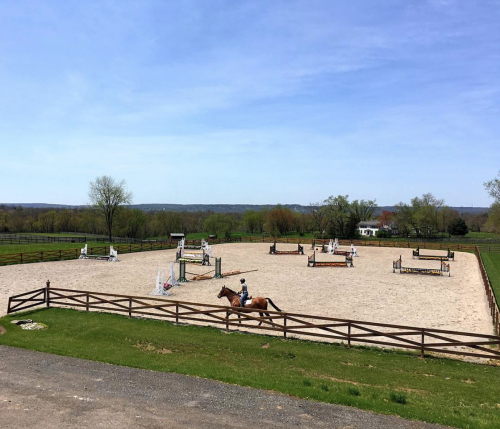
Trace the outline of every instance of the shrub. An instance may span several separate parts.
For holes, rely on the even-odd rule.
[[[359,396],[360,394],[360,392],[358,388],[356,387],[351,386],[350,388],[349,386],[349,393],[354,396]]]
[[[404,393],[398,392],[393,392],[390,394],[390,398],[393,402],[401,404],[406,404],[407,402],[406,396]]]

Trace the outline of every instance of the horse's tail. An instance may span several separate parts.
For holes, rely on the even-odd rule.
[[[280,312],[283,311],[277,307],[273,302],[271,299],[266,297],[265,299],[271,304],[274,309]]]

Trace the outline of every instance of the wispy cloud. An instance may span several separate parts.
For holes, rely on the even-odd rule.
[[[482,182],[497,173],[500,156],[497,146],[500,87],[497,82],[500,57],[496,53],[500,37],[497,29],[500,6],[496,1],[438,1],[395,3],[390,1],[345,3],[316,0],[312,2],[274,1],[163,2],[154,0],[146,2],[3,3],[0,10],[0,77],[2,81],[0,112],[0,144],[4,155],[12,160],[0,177],[10,177],[29,163],[30,176],[47,185],[34,190],[27,186],[11,191],[10,200],[48,199],[46,188],[58,190],[63,201],[86,195],[86,182],[96,175],[108,173],[127,178],[140,202],[188,202],[179,178],[169,172],[183,159],[196,169],[210,169],[214,183],[225,183],[208,196],[195,190],[189,193],[190,202],[214,199],[224,202],[314,201],[339,191],[389,204],[430,190],[440,196],[436,171],[448,177],[466,169],[482,171],[471,194],[485,205],[488,197],[479,195]],[[446,202],[460,204],[460,192],[470,188],[471,176],[459,174],[445,191],[455,199]],[[308,165],[333,165],[336,179],[308,174]],[[425,179],[414,185],[407,170],[417,163]],[[403,185],[399,196],[391,189],[394,179]],[[73,177],[61,185],[56,174]],[[269,170],[278,178],[269,185]],[[148,181],[135,171],[147,171]]]

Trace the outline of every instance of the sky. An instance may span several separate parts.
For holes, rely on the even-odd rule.
[[[332,195],[349,195],[350,199],[375,199],[379,205],[392,205],[429,192],[451,206],[489,206],[492,202],[482,184],[496,177],[500,169],[500,0],[301,0],[178,0],[54,1],[3,0],[0,4],[0,203],[88,204],[89,182],[104,174],[125,181],[134,203],[215,204],[308,204],[322,201]]]

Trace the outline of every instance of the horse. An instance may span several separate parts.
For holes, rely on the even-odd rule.
[[[252,303],[243,308],[262,310],[268,310],[268,301],[275,310],[282,312],[282,310],[277,307],[270,298],[256,297],[251,299]],[[219,299],[225,296],[229,300],[231,307],[237,307],[241,308],[240,301],[240,295],[232,290],[228,288],[224,285],[221,290],[217,296]],[[268,317],[270,317],[270,314],[266,312],[259,312],[260,317],[263,317],[264,313]],[[258,326],[262,324],[261,320]],[[240,318],[240,315],[237,316]],[[241,323],[241,320],[238,322]]]

